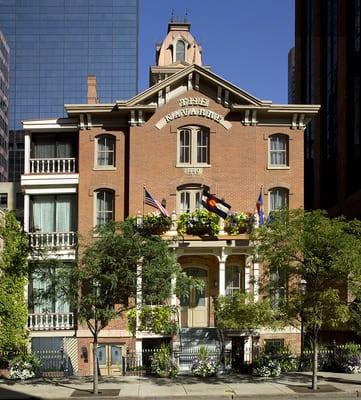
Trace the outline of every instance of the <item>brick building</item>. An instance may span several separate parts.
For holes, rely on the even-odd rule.
[[[96,103],[94,77],[88,80],[88,104],[71,104],[65,106],[68,118],[38,121],[25,121],[25,173],[21,176],[25,194],[24,225],[33,247],[48,247],[57,256],[70,262],[75,260],[76,232],[84,236],[96,225],[110,219],[121,220],[130,215],[138,215],[143,208],[146,213],[155,210],[143,204],[143,185],[172,213],[173,226],[164,236],[176,237],[176,220],[181,213],[190,212],[199,207],[202,188],[207,186],[210,192],[224,198],[232,206],[232,210],[254,213],[261,186],[266,214],[288,204],[292,208],[303,207],[303,134],[306,123],[318,112],[318,105],[284,105],[260,100],[213,73],[203,65],[201,49],[191,34],[189,24],[172,22],[168,28],[168,34],[156,51],[157,65],[150,68],[150,88],[130,99],[109,104]],[[214,301],[218,295],[228,295],[238,290],[252,291],[256,299],[260,296],[254,283],[260,275],[262,268],[247,256],[248,234],[228,235],[222,228],[217,237],[189,235],[175,241],[174,247],[179,263],[190,274],[202,278],[205,283],[204,292],[195,294],[188,302],[180,302],[174,295],[170,301],[179,311],[181,334],[172,338],[175,346],[195,336],[199,343],[216,345],[219,340],[215,322]],[[75,331],[72,310],[60,299],[54,299],[50,310],[35,304],[30,310],[30,327],[34,349],[38,340],[56,342],[68,353],[74,370],[83,375],[91,373],[91,334],[81,326]],[[129,332],[124,319],[119,319],[103,330],[100,337],[101,371],[105,374],[121,373],[120,360],[130,350],[150,347],[163,337],[138,330],[134,339]],[[241,361],[250,361],[253,346],[263,345],[265,340],[291,343],[297,351],[299,344],[299,331],[291,328],[281,331],[227,332],[225,346],[236,351]],[[34,276],[29,287],[29,294],[44,284]]]

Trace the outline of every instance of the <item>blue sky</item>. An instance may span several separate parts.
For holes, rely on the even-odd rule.
[[[170,20],[172,7],[176,16],[183,17],[187,8],[192,34],[201,45],[203,52],[203,63],[212,67],[212,71],[255,96],[264,100],[271,100],[275,103],[287,103],[287,57],[289,49],[294,45],[294,0],[151,0],[140,0],[139,63],[139,89],[143,90],[148,87],[149,66],[155,64],[155,44],[162,41],[167,32],[167,25]]]

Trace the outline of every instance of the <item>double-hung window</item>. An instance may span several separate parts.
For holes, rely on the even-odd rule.
[[[194,126],[192,127],[187,127],[181,128],[178,132],[178,156],[177,158],[178,166],[208,166],[210,163],[210,137],[209,130],[206,128]]]
[[[269,136],[269,167],[274,168],[284,168],[289,166],[289,139],[287,135],[281,134],[277,134]]]
[[[279,210],[287,207],[289,202],[289,190],[281,187],[277,187],[275,188],[270,189],[269,193],[270,199],[269,206],[269,210],[270,212]]]
[[[113,220],[114,220],[114,191],[108,190],[103,189],[96,192],[96,225],[103,225]]]
[[[97,137],[96,144],[96,166],[103,168],[111,167],[115,167],[115,140],[113,136],[107,135],[102,135]]]
[[[202,195],[202,191],[198,188],[187,188],[178,192],[179,198],[179,209],[180,213],[189,213],[201,208],[202,208],[201,199]]]
[[[226,288],[225,286],[226,295],[232,296],[234,293],[240,291],[241,287],[241,276],[240,267],[237,265],[227,265],[225,271],[225,282]]]
[[[175,62],[180,61],[185,61],[185,53],[186,45],[184,41],[183,40],[179,40],[176,42],[175,49]]]

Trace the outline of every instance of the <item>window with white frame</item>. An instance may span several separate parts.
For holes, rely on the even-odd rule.
[[[189,187],[178,191],[178,207],[179,213],[189,213],[201,208],[202,208],[201,199],[202,201],[202,189],[199,187]]]
[[[236,292],[240,291],[241,287],[241,275],[240,266],[236,265],[227,265],[225,269],[225,291],[226,295],[231,296]]]
[[[278,187],[270,189],[269,194],[269,210],[270,212],[279,210],[287,207],[289,202],[289,193],[288,189],[280,187]]]
[[[114,192],[110,190],[102,189],[95,192],[96,196],[95,195],[96,205],[96,222],[95,220],[96,225],[103,225],[113,220],[114,220]]]
[[[269,136],[269,167],[289,167],[289,157],[288,153],[289,143],[289,139],[287,135],[281,134],[277,134]]]
[[[96,138],[96,163],[97,167],[115,167],[115,137],[108,135],[102,135]]]
[[[176,42],[175,51],[175,62],[180,61],[185,61],[185,52],[186,46],[184,41],[183,40],[179,40]]]
[[[208,166],[210,163],[210,136],[209,129],[197,126],[182,127],[178,132],[178,155],[177,160],[179,166]]]

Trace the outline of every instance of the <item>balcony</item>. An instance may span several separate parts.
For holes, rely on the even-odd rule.
[[[69,312],[70,313],[46,313],[42,314],[36,313],[30,313],[28,320],[28,326],[31,331],[39,331],[62,330],[69,330],[74,329],[74,314]]]
[[[36,232],[28,233],[30,248],[37,250],[51,249],[62,250],[70,250],[75,248],[77,243],[77,236],[76,232],[52,232],[48,233]]]
[[[35,174],[72,174],[76,173],[76,158],[34,158],[30,160],[30,173]]]

